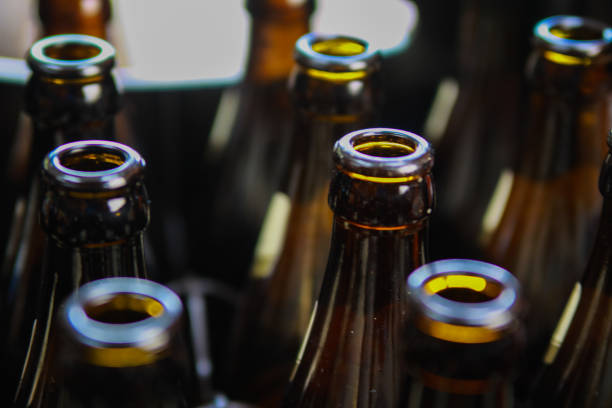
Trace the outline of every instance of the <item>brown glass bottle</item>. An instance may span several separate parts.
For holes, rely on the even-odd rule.
[[[514,407],[513,382],[517,360],[521,355],[523,335],[520,317],[520,290],[518,281],[510,272],[489,263],[465,259],[448,259],[430,263],[418,268],[408,277],[407,284],[410,301],[410,317],[404,341],[406,345],[405,357],[407,376],[403,389],[402,403],[398,407],[409,408],[444,407],[481,408],[489,407],[504,408]]]
[[[107,26],[111,17],[111,5],[109,0],[38,0],[38,12],[42,26],[42,36],[48,36],[60,34],[84,34],[93,36],[107,40]]]
[[[585,272],[581,280],[575,284],[572,294],[568,297],[564,311],[558,322],[547,351],[543,356],[541,377],[537,382],[532,395],[532,406],[581,407],[587,408],[608,407],[612,405],[612,364],[609,359],[612,348],[612,274],[610,268],[612,256],[612,157],[609,152],[602,166],[599,187],[604,199],[597,237]],[[608,137],[608,145],[612,149],[612,131]]]
[[[352,132],[338,141],[334,148],[335,173],[330,186],[329,203],[334,213],[333,233],[327,266],[319,297],[312,314],[307,334],[300,349],[283,404],[284,407],[396,407],[400,397],[402,364],[401,359],[403,331],[407,316],[405,281],[409,273],[426,261],[426,239],[428,219],[433,207],[433,186],[430,172],[433,164],[433,157],[428,143],[420,137],[408,132],[393,129],[375,128]]]
[[[45,382],[45,391],[40,406],[48,408],[123,407],[143,407],[188,408],[188,364],[181,331],[182,319],[182,304],[177,295],[166,287],[148,280],[122,277],[116,277],[97,280],[84,285],[67,298],[58,312],[56,333],[50,356],[50,363]]]
[[[198,270],[236,287],[242,287],[251,261],[253,251],[269,200],[282,179],[288,152],[287,136],[291,131],[291,104],[287,83],[293,64],[293,49],[298,38],[309,31],[309,19],[314,7],[314,1],[266,0],[246,0],[246,6],[252,19],[249,54],[244,78],[240,85],[224,92],[213,128],[206,154],[207,164],[203,173],[206,185],[200,200],[194,200],[195,206],[193,213],[203,222],[193,224],[197,229],[192,232],[194,247],[192,251],[194,262]],[[219,126],[224,121],[232,126]],[[227,109],[235,105],[235,109]]]
[[[40,269],[42,248],[44,240],[37,216],[40,199],[40,186],[38,176],[43,158],[47,153],[60,144],[83,139],[114,139],[113,115],[118,109],[118,92],[111,74],[115,53],[113,47],[105,41],[93,37],[76,35],[60,35],[46,38],[35,43],[28,54],[28,62],[32,72],[25,89],[26,110],[30,118],[31,132],[21,133],[12,146],[11,160],[7,164],[8,185],[2,199],[2,231],[7,243],[3,248],[2,269],[0,279],[0,310],[17,310],[16,302],[24,302],[19,299],[19,289],[31,271]],[[1,345],[8,331],[3,331],[0,340]]]
[[[113,116],[118,109],[119,99],[117,88],[111,73],[115,56],[114,48],[108,43],[95,37],[72,35],[63,35],[46,38],[37,42],[31,47],[27,60],[32,72],[25,89],[25,110],[29,118],[22,121],[24,126],[11,143],[9,161],[4,166],[6,184],[2,201],[0,241],[10,238],[8,249],[2,248],[6,262],[10,263],[17,244],[16,239],[26,212],[29,191],[34,176],[38,171],[44,155],[60,144],[80,139],[114,139]]]
[[[593,242],[602,199],[597,192],[597,180],[600,164],[605,154],[605,134],[612,125],[610,98],[612,87],[612,37],[610,28],[596,21],[570,16],[555,16],[540,21],[534,28],[534,50],[528,65],[531,81],[530,110],[526,129],[520,150],[520,161],[515,168],[502,174],[483,221],[480,238],[484,258],[509,270],[517,276],[523,287],[528,307],[526,315],[528,365],[536,362],[548,340],[565,302],[585,265]]]
[[[295,107],[294,130],[289,136],[290,150],[289,159],[284,170],[285,181],[272,196],[255,251],[253,264],[238,317],[229,359],[228,390],[231,396],[269,406],[278,406],[302,339],[306,331],[313,306],[318,295],[329,249],[333,215],[327,203],[329,183],[334,166],[331,153],[335,142],[348,132],[362,128],[373,121],[379,103],[379,55],[362,40],[341,36],[320,35],[311,33],[300,38],[296,44],[296,64],[289,84]]]
[[[3,326],[8,334],[3,351],[3,358],[8,364],[6,387],[17,406],[28,406],[39,391],[41,371],[47,350],[49,336],[53,333],[52,320],[59,304],[74,290],[86,282],[106,277],[121,276],[146,277],[143,247],[143,233],[149,221],[149,203],[143,182],[145,161],[133,149],[115,142],[91,140],[64,144],[47,155],[44,161],[40,178],[35,181],[40,184],[38,206],[40,225],[37,218],[28,220],[38,226],[29,232],[36,235],[28,243],[25,253],[19,253],[11,287],[9,302],[3,312]],[[46,237],[37,235],[44,229]]]

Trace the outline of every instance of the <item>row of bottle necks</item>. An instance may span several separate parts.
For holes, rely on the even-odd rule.
[[[328,205],[329,171],[339,166],[345,155],[333,161],[330,152],[335,141],[348,131],[360,128],[375,115],[380,58],[363,40],[342,36],[318,36],[310,33],[296,43],[296,69],[289,82],[296,106],[290,139],[282,115],[271,124],[268,109],[287,112],[288,97],[277,97],[275,85],[262,92],[255,87],[242,93],[235,126],[251,129],[242,135],[239,128],[220,165],[207,168],[221,173],[210,215],[194,223],[195,229],[209,236],[192,242],[220,259],[208,274],[241,287],[248,267],[255,237],[259,235],[248,285],[231,346],[235,351],[227,359],[227,389],[240,398],[264,398],[275,387],[284,387],[302,341],[301,362],[308,353],[313,328],[329,331],[319,320],[330,310],[315,302],[326,286],[342,287],[347,305],[353,292],[324,276],[325,269],[357,266],[343,259],[359,253],[365,266],[376,272],[382,267],[405,278],[412,269],[425,262],[424,227],[432,210],[433,188],[429,175],[431,162],[415,142],[404,142],[401,131],[384,137],[375,132],[364,142],[351,145],[358,153],[354,169],[340,173],[349,178],[336,183],[338,196],[329,197],[331,208],[345,211],[343,224],[333,220]],[[126,172],[118,182],[101,176],[100,184],[76,182],[79,191],[72,196],[90,197],[92,207],[56,208],[52,201],[65,198],[60,189],[75,183],[78,173],[126,170],[127,155],[68,155],[61,167],[76,172],[57,180],[57,186],[43,191],[36,176],[40,160],[56,143],[79,139],[112,139],[112,120],[117,109],[117,93],[110,74],[114,57],[112,47],[99,40],[75,36],[45,38],[33,46],[27,59],[33,72],[27,87],[27,109],[32,118],[33,138],[22,134],[11,158],[5,214],[10,219],[3,270],[9,344],[30,357],[26,367],[39,367],[31,345],[47,343],[46,331],[39,329],[57,299],[67,296],[73,286],[101,276],[121,275],[121,267],[143,277],[145,260],[141,252],[142,243],[132,235],[148,223],[147,199],[97,195],[102,185],[123,189],[130,180],[142,189],[139,172]],[[520,277],[532,307],[527,324],[528,365],[536,364],[561,312],[573,284],[580,275],[594,236],[592,227],[600,200],[592,182],[603,157],[603,135],[609,127],[604,103],[609,79],[610,28],[573,17],[557,17],[539,23],[534,73],[543,77],[542,89],[535,89],[534,113],[555,121],[557,110],[566,114],[562,135],[566,140],[550,140],[551,130],[533,122],[543,141],[524,155],[537,162],[553,143],[555,148],[533,174],[530,163],[511,178],[507,202],[519,205],[504,215],[506,224],[520,231],[512,239],[517,240],[518,252],[506,243],[510,232],[498,232],[503,262],[498,262]],[[550,201],[570,208],[573,230],[581,232],[577,239],[563,229],[554,231],[556,217],[537,205]],[[51,228],[58,248],[41,257],[42,228]],[[572,181],[578,200],[558,200],[558,190],[566,191],[565,179]],[[404,157],[421,160],[408,166],[426,173],[400,174]],[[499,282],[477,291],[498,298],[502,292]],[[17,383],[24,384],[40,375],[23,367]],[[327,256],[332,228],[348,242],[335,245],[332,237],[330,263]],[[394,250],[386,261],[377,258],[388,252],[371,241],[385,241]],[[457,331],[457,325],[436,321],[435,330]],[[390,279],[388,293],[402,293],[404,285]],[[45,203],[42,226],[36,223],[37,202]],[[550,229],[541,237],[528,228],[543,225]],[[72,279],[60,279],[59,269],[75,271]],[[555,274],[555,278],[530,273],[530,267]],[[566,159],[547,168],[550,154]],[[274,104],[257,102],[267,93],[273,94]],[[352,281],[358,275],[337,271],[336,275]],[[100,231],[88,232],[89,223],[104,225]],[[568,146],[578,146],[576,155],[567,159]],[[446,287],[474,292],[474,283],[467,286]],[[576,124],[573,118],[586,116],[594,120]],[[369,193],[389,200],[381,202],[367,198]],[[458,301],[465,292],[446,296]],[[542,251],[557,257],[551,264]],[[536,238],[525,240],[524,228]],[[516,267],[506,259],[514,257],[520,262]],[[198,205],[204,202],[211,191],[206,190]],[[564,240],[562,244],[550,240],[549,235]],[[79,248],[78,257],[65,248]],[[577,94],[568,104],[562,97]],[[542,296],[543,281],[550,296]],[[444,236],[432,233],[433,243]],[[476,333],[476,338],[498,338]],[[29,396],[26,386],[18,391]],[[571,247],[574,237],[580,248]],[[561,275],[562,267],[573,270]],[[338,297],[328,294],[328,303]],[[298,368],[291,378],[300,378]]]

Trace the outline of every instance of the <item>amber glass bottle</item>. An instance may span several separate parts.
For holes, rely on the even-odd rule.
[[[149,222],[149,203],[143,182],[144,162],[137,152],[127,146],[108,141],[82,141],[65,144],[54,150],[45,158],[40,179],[40,198],[37,202],[41,225],[31,229],[30,234],[37,234],[29,242],[23,253],[19,252],[8,299],[3,310],[3,329],[7,335],[2,358],[10,367],[5,373],[8,377],[6,389],[18,406],[28,405],[39,389],[42,363],[45,357],[49,336],[52,331],[52,319],[59,303],[75,289],[86,282],[104,277],[121,276],[146,277],[143,249],[143,232]],[[27,222],[38,224],[37,217],[30,217]],[[47,237],[38,237],[40,227],[44,230]]]
[[[249,55],[244,79],[239,87],[224,91],[206,155],[207,165],[203,174],[206,185],[201,200],[197,200],[194,212],[203,223],[195,223],[193,257],[197,269],[236,287],[241,287],[249,267],[257,237],[270,199],[284,175],[291,121],[291,105],[287,83],[293,64],[293,49],[298,38],[309,31],[309,19],[314,7],[314,0],[297,1],[285,0],[246,0],[246,6],[252,18]],[[220,126],[227,122],[232,126]]]
[[[48,36],[60,34],[84,34],[106,39],[107,37],[107,26],[111,17],[111,6],[109,0],[38,0],[38,12],[42,26],[42,36]]]
[[[148,280],[122,277],[99,279],[83,286],[66,300],[58,311],[56,329],[44,389],[41,406],[46,408],[135,407],[188,408],[188,365],[181,332],[182,304],[177,295],[166,287]]]
[[[426,261],[426,229],[433,202],[433,186],[430,172],[433,164],[433,157],[428,143],[419,136],[400,130],[376,128],[352,132],[338,141],[334,147],[335,173],[330,186],[329,203],[334,213],[333,232],[327,266],[319,298],[314,309],[306,336],[299,352],[284,401],[283,407],[396,407],[401,390],[402,354],[402,333],[407,317],[407,294],[404,283],[409,273]]]
[[[237,320],[237,325],[229,358],[228,390],[232,396],[266,405],[279,405],[266,400],[270,395],[281,396],[292,368],[301,341],[306,331],[313,306],[318,295],[329,249],[333,215],[327,203],[329,184],[333,168],[332,151],[334,143],[345,134],[371,123],[379,103],[379,55],[362,40],[348,37],[311,34],[300,37],[296,44],[296,64],[290,80],[290,89],[295,105],[294,131],[290,136],[291,152],[284,173],[285,181],[272,196],[257,245],[244,299]]]
[[[519,283],[511,273],[494,265],[479,261],[463,259],[448,259],[427,264],[415,270],[408,278],[407,283],[410,301],[410,317],[404,341],[406,345],[405,360],[408,375],[404,385],[401,407],[412,408],[440,407],[484,408],[488,407],[505,408],[514,407],[513,382],[517,361],[521,354],[523,332],[520,317],[520,298]]]
[[[542,406],[600,408],[612,406],[612,363],[609,358],[612,347],[612,237],[612,157],[609,153],[602,166],[599,186],[604,199],[598,234],[585,273],[581,280],[575,284],[572,294],[568,298],[563,314],[559,320],[543,360],[542,375],[534,389],[532,405],[536,407]],[[612,150],[612,131],[608,137],[608,145]]]
[[[605,136],[612,123],[611,97],[612,83],[612,28],[592,20],[569,16],[554,16],[541,21],[534,28],[534,52],[528,65],[531,81],[530,112],[520,151],[520,161],[514,170],[502,174],[482,224],[481,241],[485,259],[512,271],[522,284],[529,307],[526,319],[529,364],[536,362],[551,334],[565,302],[585,265],[594,240],[601,202],[597,189],[599,168],[605,153]]]
[[[59,35],[40,40],[31,47],[27,60],[32,72],[25,89],[26,110],[29,115],[32,129],[19,135],[11,148],[11,154],[7,169],[8,184],[1,201],[2,233],[7,242],[3,249],[2,268],[0,278],[0,310],[15,311],[19,296],[18,289],[29,272],[40,268],[43,238],[37,215],[40,199],[39,170],[44,156],[60,144],[83,139],[114,139],[113,115],[118,110],[118,92],[111,74],[115,53],[113,47],[103,40],[88,36],[76,35]],[[0,336],[0,345],[6,335],[5,330]]]

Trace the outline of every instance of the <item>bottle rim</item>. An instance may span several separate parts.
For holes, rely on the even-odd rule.
[[[588,58],[592,58],[599,55],[607,49],[612,50],[612,28],[604,23],[594,19],[569,15],[556,15],[544,19],[535,24],[533,31],[534,37],[537,43],[550,50],[573,56]],[[571,31],[577,29],[587,29],[598,35],[591,36],[594,38],[586,39],[565,37],[558,34],[559,29]],[[577,62],[571,65],[579,64]]]
[[[116,52],[114,47],[108,42],[97,37],[81,34],[60,34],[46,37],[35,42],[30,49],[27,56],[27,63],[33,72],[58,78],[75,79],[81,79],[99,76],[108,73],[114,65]],[[92,54],[90,57],[74,59],[68,58],[56,58],[49,54],[51,49],[58,48],[67,48],[76,47],[89,48]]]
[[[516,320],[518,303],[520,294],[520,285],[518,281],[509,271],[496,265],[481,261],[466,259],[444,259],[425,264],[414,270],[407,278],[407,287],[410,297],[418,306],[419,310],[423,313],[432,321],[467,327],[479,327],[500,330],[509,325]],[[485,284],[491,283],[499,286],[499,292],[489,300],[478,302],[462,302],[449,299],[427,290],[427,283],[436,278],[442,278],[458,275],[483,279]]]
[[[104,140],[87,140],[68,143],[61,145],[52,151],[45,157],[42,167],[43,173],[53,182],[71,190],[80,191],[90,191],[113,190],[123,188],[133,183],[135,179],[142,178],[144,174],[145,161],[137,151],[121,143]],[[85,171],[69,167],[66,162],[71,158],[80,156],[88,158],[92,155],[112,160],[111,168],[95,171]]]
[[[422,176],[430,173],[434,161],[432,149],[428,141],[419,135],[408,131],[391,128],[367,128],[348,133],[337,141],[334,146],[334,160],[341,171],[350,173],[351,177],[358,178],[365,178],[385,183],[409,182],[414,176]],[[387,143],[408,149],[406,154],[392,157],[364,153],[358,150],[360,146],[377,143],[383,145]]]
[[[327,34],[312,32],[300,37],[296,42],[294,55],[296,62],[305,67],[317,70],[337,73],[348,72],[352,72],[371,71],[378,68],[380,57],[380,53],[378,49],[374,49],[367,41],[351,36],[338,34]],[[334,55],[316,51],[315,49],[317,44],[332,41],[346,41],[362,48],[360,52],[348,55]]]
[[[96,280],[82,286],[70,295],[64,303],[61,313],[62,318],[71,335],[75,336],[80,343],[90,347],[102,349],[109,348],[137,348],[153,352],[165,347],[169,340],[168,333],[177,324],[183,313],[183,307],[179,296],[168,287],[149,280],[130,277],[115,277]],[[97,320],[88,315],[86,309],[87,305],[107,301],[118,295],[131,295],[149,298],[156,302],[157,309],[155,314],[138,321],[123,323],[109,323]]]

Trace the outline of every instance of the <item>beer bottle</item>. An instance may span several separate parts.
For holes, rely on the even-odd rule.
[[[182,304],[178,296],[165,286],[148,280],[125,277],[113,277],[89,282],[70,295],[57,312],[55,338],[51,345],[50,362],[45,382],[45,390],[40,406],[45,408],[126,407],[188,408],[188,365],[181,332],[182,318]]]
[[[610,267],[612,263],[612,156],[609,152],[602,166],[599,182],[599,189],[604,198],[600,222],[596,240],[585,272],[581,280],[576,283],[552,336],[547,350],[543,357],[541,375],[534,388],[532,406],[537,407],[547,405],[559,407],[578,407],[591,408],[612,406],[612,364],[610,360],[610,350],[612,350],[612,279]],[[608,137],[608,146],[612,149],[612,131]]]
[[[42,36],[46,37],[59,34],[84,34],[104,39],[107,39],[107,26],[111,17],[111,6],[109,0],[38,0],[38,13],[42,27]]]
[[[103,40],[89,36],[75,35],[60,35],[46,38],[36,42],[30,49],[27,60],[32,72],[25,89],[25,109],[30,117],[31,130],[20,133],[12,145],[10,159],[6,168],[8,181],[1,201],[2,233],[6,243],[2,248],[3,255],[0,279],[0,311],[15,311],[19,288],[30,271],[40,268],[43,238],[37,215],[40,199],[40,188],[38,176],[44,156],[60,144],[83,139],[114,139],[113,116],[118,109],[119,95],[111,73],[115,52],[113,47]],[[0,336],[0,345],[6,335],[5,330]],[[5,318],[2,312],[0,322]]]
[[[362,128],[373,120],[379,103],[379,54],[360,39],[337,35],[331,36],[311,33],[300,38],[296,44],[296,65],[290,79],[290,90],[294,100],[295,112],[294,130],[290,136],[291,152],[285,169],[286,181],[272,196],[255,252],[254,260],[238,317],[229,359],[228,390],[232,396],[265,405],[279,405],[266,400],[271,394],[280,398],[292,368],[301,341],[307,329],[309,317],[318,294],[327,259],[332,226],[332,215],[327,202],[329,182],[334,165],[331,154],[334,142],[350,131]]]
[[[511,273],[497,266],[479,261],[464,259],[446,259],[427,264],[417,269],[408,277],[407,284],[410,302],[410,316],[404,340],[406,345],[405,356],[407,375],[404,386],[401,407],[406,408],[444,407],[481,408],[491,407],[506,408],[515,406],[513,391],[513,379],[522,344],[522,325],[520,319],[520,298],[519,283]]]
[[[144,162],[136,151],[117,142],[91,140],[64,144],[47,155],[43,163],[40,179],[40,197],[37,201],[40,223],[37,228],[31,227],[30,233],[35,234],[19,256],[11,284],[14,288],[3,315],[7,320],[2,327],[8,334],[3,351],[3,361],[9,363],[7,389],[18,406],[28,406],[39,389],[41,372],[54,316],[58,306],[71,292],[86,282],[102,278],[115,276],[146,277],[143,249],[143,232],[149,221],[149,204],[144,183]],[[46,234],[46,238],[37,236],[41,227]],[[36,224],[36,218],[30,215],[27,222]]]
[[[594,20],[571,16],[555,16],[540,21],[534,28],[534,50],[528,65],[531,80],[530,109],[527,126],[520,150],[520,161],[513,170],[502,173],[482,223],[481,238],[484,259],[508,269],[517,276],[524,289],[529,311],[526,315],[528,364],[535,363],[542,352],[575,282],[584,268],[594,239],[602,198],[597,192],[597,181],[600,164],[605,154],[605,134],[612,125],[611,95],[612,79],[612,28]]]
[[[193,200],[195,207],[192,212],[200,219],[201,223],[194,223],[192,258],[197,269],[236,288],[242,287],[250,263],[260,227],[270,199],[282,179],[288,147],[287,142],[291,124],[291,103],[287,86],[287,81],[293,66],[293,49],[298,38],[309,31],[309,18],[314,8],[314,0],[297,1],[285,0],[246,0],[246,7],[252,18],[249,55],[244,79],[239,86],[224,91],[212,129],[206,153],[206,165],[202,175],[206,185],[202,190],[201,200]]]
[[[314,308],[308,330],[298,356],[284,401],[283,407],[397,407],[401,388],[403,330],[407,317],[407,295],[405,281],[409,273],[426,261],[426,237],[428,220],[433,204],[433,187],[431,175],[433,156],[429,145],[423,138],[411,133],[395,129],[373,128],[349,133],[336,143],[334,149],[335,172],[330,186],[329,203],[334,213],[333,230],[327,267],[319,296]]]

